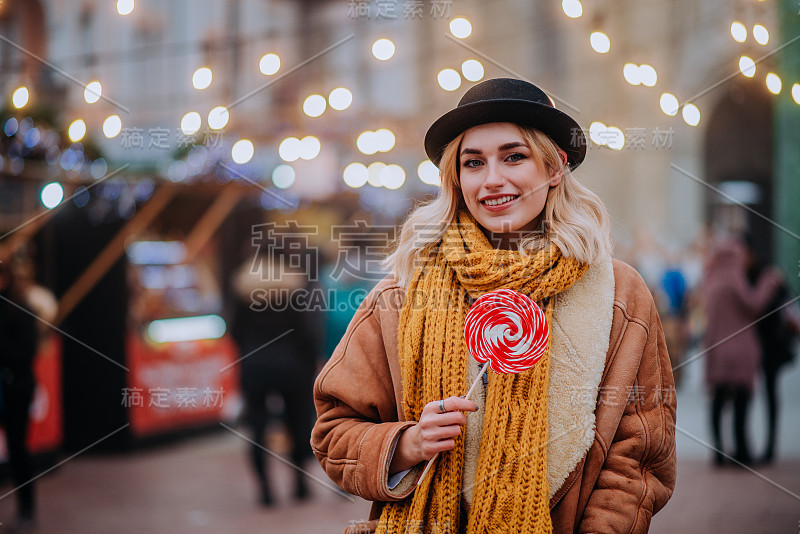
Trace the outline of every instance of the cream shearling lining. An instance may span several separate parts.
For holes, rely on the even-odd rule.
[[[548,417],[547,476],[550,500],[592,446],[595,434],[595,405],[607,354],[613,315],[614,285],[613,266],[610,257],[606,256],[594,262],[581,279],[566,291],[557,296],[551,327],[550,376],[548,391]],[[485,398],[482,392],[471,399],[479,406],[477,412],[467,414],[464,457],[463,496],[467,508],[471,502],[475,481],[475,472],[480,445]],[[471,364],[467,371],[467,380],[470,385],[477,375],[478,368]]]
[[[551,346],[550,379],[548,394],[548,417],[547,476],[550,499],[556,493],[592,445],[595,434],[595,410],[598,391],[606,361],[613,315],[614,285],[613,267],[610,257],[606,256],[593,264],[580,280],[559,296],[554,310],[551,328]]]

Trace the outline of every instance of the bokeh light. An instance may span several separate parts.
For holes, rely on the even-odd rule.
[[[205,89],[209,87],[211,83],[213,78],[213,74],[210,68],[206,67],[201,67],[194,71],[192,78],[192,82],[195,89],[201,90]]]
[[[660,106],[663,112],[670,116],[675,116],[679,109],[679,102],[676,96],[670,93],[663,93],[660,98]]]
[[[382,61],[385,61],[393,57],[396,49],[394,43],[388,39],[383,38],[375,41],[372,46],[372,53],[374,57]]]
[[[583,13],[582,3],[578,0],[562,0],[562,9],[567,16],[571,18],[579,18]]]
[[[367,182],[374,187],[382,187],[381,176],[381,172],[387,166],[382,162],[373,162],[367,167],[368,173],[368,177]]]
[[[117,115],[111,115],[104,120],[102,128],[105,136],[110,139],[116,137],[121,132],[122,126],[121,118]]]
[[[472,24],[466,18],[462,17],[458,17],[450,20],[449,27],[450,31],[454,36],[458,38],[463,39],[471,35],[472,31]]]
[[[693,104],[689,103],[684,105],[682,112],[682,117],[686,123],[692,126],[697,126],[700,121],[700,112],[698,108]]]
[[[180,127],[183,134],[188,135],[192,135],[196,133],[200,129],[202,122],[201,115],[197,112],[192,111],[185,114],[181,120]]]
[[[639,65],[639,76],[642,84],[646,86],[651,87],[655,86],[657,82],[657,73],[655,69],[650,65],[646,64]]]
[[[741,22],[735,21],[731,24],[730,32],[733,38],[738,42],[742,43],[746,41],[747,37],[747,30],[745,26]]]
[[[361,163],[355,162],[346,166],[343,172],[343,177],[344,181],[349,187],[358,188],[366,184],[369,176],[369,170]]]
[[[254,154],[254,146],[251,140],[246,139],[242,139],[233,144],[231,151],[231,156],[233,161],[238,164],[243,164],[249,162],[252,158]]]
[[[777,95],[781,92],[782,88],[782,82],[780,78],[777,74],[773,73],[768,73],[765,80],[768,90],[772,93]]]
[[[27,105],[29,101],[29,91],[25,85],[16,89],[12,94],[12,104],[18,109],[20,109]]]
[[[761,45],[766,45],[769,41],[769,32],[766,27],[760,24],[755,24],[752,31],[754,39]]]
[[[739,68],[742,74],[746,76],[751,78],[755,75],[756,71],[756,65],[754,61],[749,57],[744,55],[740,57],[739,64]]]
[[[322,95],[314,94],[306,98],[303,104],[303,110],[306,115],[310,117],[318,117],[323,114],[327,106],[327,101]]]
[[[117,12],[121,15],[127,15],[131,13],[134,9],[135,5],[134,4],[134,0],[118,0],[116,6]]]
[[[307,136],[300,140],[300,158],[306,160],[311,160],[315,158],[319,155],[321,148],[321,144],[318,138],[311,136]]]
[[[431,161],[426,159],[418,165],[417,172],[418,176],[423,183],[431,185],[441,185],[441,182],[438,168]]]
[[[343,87],[339,87],[332,90],[329,95],[328,102],[331,108],[340,111],[346,109],[352,104],[353,96],[349,90]]]
[[[53,182],[46,185],[42,190],[40,195],[42,204],[48,209],[52,209],[58,206],[64,198],[64,190],[60,183],[56,182]]]
[[[86,102],[90,104],[95,103],[99,100],[102,94],[102,84],[98,81],[93,81],[86,85],[84,92],[84,98]]]
[[[481,80],[485,74],[485,70],[483,66],[479,61],[472,59],[463,62],[461,68],[464,78],[473,82]]]
[[[263,75],[272,75],[278,72],[280,68],[281,62],[279,56],[273,53],[268,53],[261,57],[259,64],[259,68]]]
[[[631,63],[626,63],[623,68],[623,75],[626,81],[630,84],[636,86],[642,84],[642,78],[639,66],[635,64]]]
[[[230,116],[228,109],[223,106],[217,106],[209,112],[207,121],[210,128],[216,130],[222,129],[228,124]]]
[[[295,137],[288,137],[281,142],[279,146],[279,155],[284,161],[291,162],[295,161],[300,158],[302,150],[301,145],[301,141]]]
[[[601,54],[608,53],[610,50],[610,40],[608,36],[604,33],[600,31],[594,31],[590,36],[590,42],[592,49]]]
[[[276,166],[272,173],[272,181],[275,186],[280,189],[289,189],[295,182],[296,178],[296,174],[295,170],[292,166],[284,164]]]
[[[461,85],[461,77],[459,73],[453,69],[447,68],[440,71],[437,76],[437,80],[441,88],[448,91],[456,91]]]
[[[382,185],[387,188],[393,190],[399,189],[405,182],[406,174],[404,169],[398,165],[394,164],[390,164],[382,168],[380,172],[380,180]]]
[[[71,123],[68,129],[68,136],[72,142],[77,142],[83,139],[86,133],[86,126],[85,122],[81,119],[77,119]]]

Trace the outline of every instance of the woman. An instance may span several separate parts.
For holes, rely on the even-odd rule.
[[[721,430],[722,412],[729,401],[733,401],[735,450],[733,457],[737,464],[749,465],[753,463],[747,438],[747,413],[762,357],[757,328],[751,328],[768,310],[768,306],[781,285],[782,277],[776,269],[766,269],[755,286],[750,286],[747,279],[747,251],[743,242],[730,240],[719,244],[711,255],[706,275],[705,292],[705,313],[707,320],[705,336],[706,356],[706,381],[713,395],[711,410],[712,432],[715,450],[714,463],[719,466],[726,463]]]
[[[413,212],[403,227],[396,251],[386,260],[391,273],[365,300],[336,351],[315,382],[315,396],[318,418],[311,438],[313,451],[330,477],[345,490],[372,501],[371,523],[350,526],[350,532],[568,532],[646,532],[651,518],[669,499],[675,482],[674,426],[675,400],[669,360],[654,303],[642,280],[631,267],[610,259],[609,219],[599,199],[570,175],[585,157],[586,141],[576,122],[555,108],[540,88],[519,80],[495,78],[472,87],[455,108],[436,121],[425,136],[426,152],[440,170],[442,185],[438,198]],[[474,403],[461,397],[478,373],[478,364],[468,355],[462,331],[469,304],[482,294],[502,286],[525,293],[542,306],[550,323],[550,350],[532,370],[514,376],[490,373]],[[424,465],[440,452],[431,472],[417,485]]]

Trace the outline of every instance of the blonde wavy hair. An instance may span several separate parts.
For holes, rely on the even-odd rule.
[[[550,137],[535,128],[516,125],[530,148],[537,164],[547,170],[548,174],[560,172],[562,176],[560,183],[549,188],[539,227],[518,241],[521,253],[532,253],[552,242],[565,255],[586,263],[592,263],[598,258],[612,252],[609,216],[604,205],[597,195],[576,180],[562,159],[558,147]],[[439,165],[441,184],[440,192],[433,200],[414,209],[403,224],[393,251],[384,261],[384,268],[395,275],[401,285],[407,287],[421,256],[437,244],[460,210],[467,210],[461,190],[459,172],[459,149],[464,136],[463,132],[446,146]]]

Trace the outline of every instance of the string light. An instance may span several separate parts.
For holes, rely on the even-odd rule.
[[[328,102],[331,108],[340,111],[348,108],[351,104],[353,99],[353,95],[348,89],[341,87],[332,90],[329,95]]]
[[[273,53],[269,53],[261,57],[259,64],[259,68],[263,75],[272,75],[278,72],[280,68],[280,57]]]
[[[740,57],[739,64],[739,68],[742,74],[746,76],[751,78],[755,75],[756,71],[756,65],[754,61],[749,57],[744,55]]]
[[[180,127],[183,134],[188,135],[192,135],[196,133],[200,129],[202,121],[201,117],[198,112],[191,111],[187,113],[182,117]]]
[[[472,24],[466,18],[458,17],[451,20],[449,24],[449,28],[452,34],[456,37],[462,39],[469,37],[472,32]]]
[[[52,209],[58,206],[62,201],[64,197],[64,190],[60,183],[56,182],[53,182],[46,185],[42,190],[40,196],[42,204],[48,209]]]
[[[295,183],[296,177],[296,173],[293,167],[285,164],[281,164],[274,169],[272,175],[272,181],[275,186],[280,189],[287,189]]]
[[[395,190],[400,188],[404,184],[406,176],[405,170],[397,164],[390,164],[382,168],[380,172],[380,184],[388,189]]]
[[[303,104],[303,110],[306,115],[310,117],[318,117],[323,114],[327,106],[327,101],[322,95],[314,94],[306,98]]]
[[[124,16],[130,14],[134,9],[134,0],[117,0],[116,8],[119,14]]]
[[[299,147],[300,151],[299,155],[301,159],[307,160],[311,160],[315,158],[319,155],[321,148],[321,144],[319,139],[313,136],[307,136],[300,140],[300,145]]]
[[[583,13],[582,3],[578,0],[562,0],[562,9],[567,16],[571,18],[579,18]]]
[[[372,53],[374,57],[382,61],[385,61],[393,57],[396,49],[394,43],[388,39],[383,38],[375,41],[372,47]]]
[[[98,81],[93,81],[86,85],[84,92],[84,99],[87,103],[92,104],[97,102],[100,98],[102,94],[102,84]]]
[[[195,89],[202,90],[208,88],[212,82],[213,74],[210,68],[206,67],[199,68],[193,73],[192,82]]]
[[[670,116],[675,116],[679,109],[679,102],[677,98],[674,94],[668,93],[663,93],[660,98],[660,104],[662,111],[666,114]]]
[[[230,116],[228,109],[222,105],[214,108],[209,112],[207,120],[209,127],[214,130],[218,130],[224,128],[228,124]]]
[[[381,171],[387,166],[381,162],[373,162],[367,167],[368,173],[368,177],[367,182],[374,187],[380,187],[383,185],[381,179]]]
[[[29,91],[26,86],[21,86],[15,90],[12,94],[12,104],[18,109],[20,109],[27,105],[29,101]]]
[[[747,30],[745,26],[741,22],[735,21],[731,24],[730,32],[732,36],[737,42],[742,43],[746,42],[747,36]]]
[[[438,169],[431,161],[426,159],[418,165],[417,172],[418,176],[423,183],[430,185],[441,185],[441,182]]]
[[[700,121],[700,111],[694,104],[688,103],[683,106],[682,115],[685,122],[691,126],[697,126]]]
[[[447,68],[440,71],[437,76],[437,80],[440,86],[443,89],[447,91],[456,91],[461,85],[461,77],[459,73],[453,69]]]
[[[610,40],[608,36],[604,33],[599,31],[594,31],[590,36],[590,42],[592,49],[599,53],[604,54],[609,52],[610,48]]]
[[[71,123],[68,129],[68,135],[72,142],[77,142],[83,139],[86,133],[86,126],[85,122],[81,119],[77,119]]]
[[[794,100],[799,106],[800,104],[800,84],[796,83],[792,85],[792,88],[791,93]]]
[[[343,181],[350,187],[355,188],[359,188],[367,183],[369,176],[369,170],[361,163],[355,162],[346,166],[343,172]]]
[[[754,39],[761,45],[766,45],[769,41],[769,33],[765,26],[757,24],[753,26],[752,32]]]
[[[104,133],[105,137],[110,139],[116,137],[121,131],[122,125],[120,117],[117,115],[111,115],[104,120],[102,128]]]
[[[479,61],[472,59],[463,62],[461,68],[463,76],[468,80],[473,82],[481,80],[485,76],[485,71],[483,65]]]
[[[233,144],[231,151],[231,156],[234,162],[238,164],[244,164],[250,161],[254,154],[254,146],[251,140],[246,139],[242,139]]]
[[[766,83],[768,90],[772,93],[776,95],[780,93],[782,88],[782,82],[779,76],[773,73],[768,73],[766,77]]]
[[[300,158],[302,148],[301,141],[295,137],[287,137],[279,144],[279,155],[284,161],[291,162],[295,161]]]

